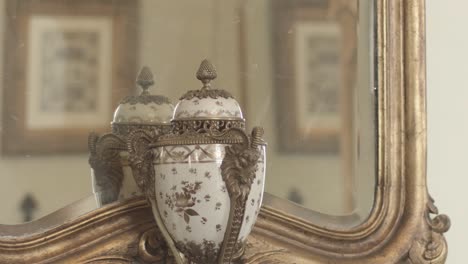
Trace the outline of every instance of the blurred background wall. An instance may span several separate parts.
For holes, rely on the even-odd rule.
[[[26,193],[32,193],[41,206],[35,211],[35,216],[40,216],[61,208],[64,204],[68,204],[93,193],[89,188],[91,185],[91,179],[89,175],[90,170],[87,164],[87,154],[82,155],[76,155],[61,157],[59,155],[38,157],[33,157],[29,155],[14,157],[0,157],[0,223],[7,224],[20,223],[23,221],[21,212],[19,209],[22,201]],[[3,62],[3,50],[5,22],[4,16],[5,0],[0,0],[0,51],[0,61]],[[0,63],[0,75],[1,91],[8,88],[3,86],[3,63]],[[3,107],[2,92],[0,95],[0,110]],[[67,188],[64,186],[74,186]]]
[[[353,213],[354,199],[361,205],[363,216],[369,211],[372,203],[374,170],[372,164],[355,173],[367,175],[360,178],[355,191],[356,197],[352,197],[346,185],[347,179],[352,178],[353,171],[346,171],[341,165],[339,156],[330,155],[286,154],[276,150],[275,102],[273,77],[270,14],[269,0],[265,0],[248,2],[246,16],[247,25],[246,34],[247,40],[244,44],[248,49],[248,68],[241,73],[239,62],[239,5],[244,1],[226,1],[221,4],[218,0],[200,0],[195,2],[187,0],[181,2],[166,1],[141,0],[139,9],[138,44],[138,65],[149,65],[156,74],[156,84],[151,93],[167,95],[175,104],[179,96],[189,89],[198,89],[200,85],[194,75],[199,62],[204,58],[210,58],[218,68],[219,76],[215,85],[228,90],[239,100],[249,121],[250,128],[254,124],[266,127],[266,140],[270,143],[269,154],[267,190],[286,198],[293,187],[300,189],[305,205],[320,212],[337,215]],[[15,157],[0,156],[0,223],[10,224],[23,222],[19,208],[21,201],[28,192],[33,194],[39,206],[35,212],[34,218],[43,216],[77,200],[92,195],[90,173],[86,153],[78,155],[26,155]],[[369,106],[365,112],[371,117],[373,102],[366,99],[361,105]],[[369,51],[368,41],[359,48],[365,52],[364,61]],[[369,75],[360,76],[360,81],[367,87]],[[242,100],[242,89],[246,89],[250,100]],[[0,19],[0,31],[6,27],[2,12]],[[366,87],[360,91],[371,97],[370,88]],[[246,88],[241,85],[242,74],[246,75]],[[0,0],[0,11],[4,12],[5,0]],[[0,32],[0,51],[2,47],[4,33]],[[370,23],[365,18],[359,23]],[[0,64],[0,74],[5,66]],[[295,181],[291,180],[290,175],[295,175]],[[1,87],[4,91],[13,87]],[[110,112],[109,122],[113,119]],[[374,131],[370,128],[364,131]],[[184,4],[184,9],[179,8]]]
[[[458,264],[467,263],[466,250],[466,238],[468,234],[468,172],[468,70],[468,35],[465,30],[468,25],[468,1],[458,0],[427,0],[427,40],[428,106],[428,170],[429,190],[441,212],[450,215],[452,222],[452,227],[446,236],[449,244],[448,264]]]

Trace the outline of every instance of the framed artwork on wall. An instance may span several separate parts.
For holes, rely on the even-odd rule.
[[[352,98],[356,75],[356,54],[357,50],[356,21],[357,1],[323,0],[297,0],[287,1],[275,0],[273,7],[274,51],[275,79],[278,109],[277,120],[279,127],[286,128],[278,130],[278,144],[280,152],[313,153],[339,153],[341,148],[349,144],[352,127]]]
[[[88,133],[92,131],[102,131],[109,130],[113,111],[120,99],[131,93],[136,72],[137,8],[139,2],[132,0],[82,0],[78,1],[60,0],[47,0],[41,1],[22,0],[7,2],[6,49],[10,51],[5,57],[4,72],[2,150],[5,155],[21,155],[75,153],[86,151]],[[14,17],[8,15],[10,11],[18,16]]]

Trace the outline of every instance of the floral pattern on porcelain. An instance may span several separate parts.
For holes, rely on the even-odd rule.
[[[165,226],[171,236],[177,243],[179,249],[186,255],[199,255],[200,252],[191,252],[196,249],[202,251],[202,255],[207,259],[212,257],[213,252],[218,252],[223,241],[229,217],[230,207],[230,198],[220,172],[220,166],[225,154],[225,144],[203,144],[201,145],[188,145],[159,147],[154,149],[155,157],[153,162],[156,172],[155,177],[156,199],[159,211]],[[255,180],[252,186],[246,205],[246,211],[238,241],[243,243],[251,231],[259,211],[264,189],[265,161],[264,163],[265,147],[261,147],[262,157],[259,162]],[[206,241],[210,241],[210,247],[205,247]]]
[[[238,103],[235,99],[231,98],[226,98],[220,97],[216,99],[210,98],[204,98],[202,99],[195,97],[189,100],[181,100],[177,105],[175,109],[174,115],[174,119],[203,119],[207,118],[222,119],[243,119],[242,112]]]
[[[113,121],[117,123],[149,123],[162,124],[169,123],[171,119],[173,114],[174,108],[172,104],[158,104],[151,102],[147,104],[133,104],[127,103],[119,105],[115,112]]]

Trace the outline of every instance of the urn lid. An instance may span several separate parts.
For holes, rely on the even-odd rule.
[[[139,96],[129,96],[122,100],[114,113],[113,124],[126,124],[128,125],[135,124],[156,125],[169,124],[173,114],[174,107],[170,100],[167,97],[159,95],[151,95],[148,90],[154,83],[153,75],[149,68],[145,66],[141,70],[137,78],[136,83],[143,90]]]
[[[201,63],[196,75],[197,79],[203,83],[203,87],[198,90],[193,90],[189,91],[182,96],[175,108],[173,119],[174,121],[193,120],[234,120],[242,121],[244,120],[242,112],[239,104],[230,93],[224,90],[212,88],[210,83],[218,76],[215,68],[209,61],[205,59]]]

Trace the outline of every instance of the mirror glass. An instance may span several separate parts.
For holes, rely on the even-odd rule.
[[[226,1],[208,0],[188,1],[121,0],[113,1],[89,0],[78,1],[64,0],[33,1],[29,0],[0,0],[0,27],[2,31],[0,43],[1,101],[0,224],[18,224],[42,218],[68,205],[84,199],[92,211],[100,205],[90,202],[93,192],[87,142],[89,132],[109,133],[114,110],[125,96],[139,92],[134,83],[138,70],[146,64],[154,73],[156,82],[150,93],[166,95],[175,105],[184,91],[201,88],[194,75],[201,60],[208,57],[216,66],[219,74],[213,86],[230,91],[240,103],[249,129],[256,125],[264,126],[268,143],[266,191],[297,206],[330,216],[351,216],[362,221],[371,210],[375,191],[377,140],[375,65],[374,7],[371,0],[290,0]]]

